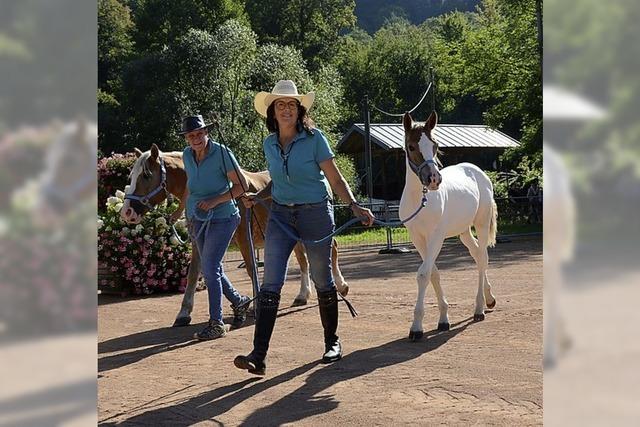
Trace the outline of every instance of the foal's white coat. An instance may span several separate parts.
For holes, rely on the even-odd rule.
[[[417,272],[418,293],[414,313],[414,319],[410,331],[410,338],[417,339],[423,335],[424,297],[429,280],[433,285],[438,302],[440,316],[438,326],[439,330],[449,330],[448,304],[440,284],[440,277],[435,262],[445,238],[459,235],[462,242],[468,249],[478,268],[478,286],[475,305],[474,320],[483,320],[485,303],[489,308],[494,308],[495,302],[486,273],[488,265],[487,247],[495,245],[497,211],[493,196],[492,183],[486,174],[473,164],[465,163],[447,167],[439,171],[435,164],[431,164],[433,176],[441,175],[440,185],[425,178],[421,179],[411,170],[407,156],[406,181],[399,208],[400,218],[407,218],[416,210],[421,201],[424,181],[430,189],[427,194],[428,202],[415,218],[405,224],[414,245],[420,254],[423,261]],[[423,131],[419,143],[419,149],[425,161],[434,160],[434,143]],[[428,134],[438,121],[431,116],[426,124],[414,123],[410,117],[405,117],[405,138],[409,138],[407,130],[431,125]],[[475,227],[478,239],[471,234],[471,225]],[[404,141],[406,150],[408,141]]]

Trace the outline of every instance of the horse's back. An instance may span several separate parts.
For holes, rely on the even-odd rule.
[[[470,163],[461,163],[441,169],[442,179],[440,190],[445,201],[443,215],[447,223],[447,236],[455,236],[467,230],[469,226],[480,218],[488,218],[493,205],[493,186],[488,176],[478,167]]]

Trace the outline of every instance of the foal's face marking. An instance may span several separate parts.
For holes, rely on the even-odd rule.
[[[434,191],[438,189],[442,181],[442,177],[436,164],[435,163],[437,154],[438,146],[437,142],[432,138],[432,132],[437,123],[437,115],[434,111],[424,123],[418,122],[414,122],[409,113],[404,114],[403,122],[405,133],[405,150],[410,162],[418,168],[426,161],[432,161],[420,169],[420,174],[419,178],[422,184],[430,190]]]

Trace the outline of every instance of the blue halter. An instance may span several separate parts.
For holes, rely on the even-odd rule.
[[[148,201],[157,194],[163,190],[167,195],[166,170],[165,165],[162,157],[159,157],[161,174],[161,180],[159,185],[154,189],[150,192],[143,196],[139,196],[132,194],[126,194],[124,199],[134,200],[138,201],[142,204],[152,210],[155,206]]]

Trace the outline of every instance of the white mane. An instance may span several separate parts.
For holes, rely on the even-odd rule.
[[[137,180],[140,174],[144,172],[146,168],[147,161],[152,153],[148,150],[141,154],[134,164],[130,173],[130,177],[129,194],[134,194]],[[171,156],[176,155],[182,156],[182,152],[176,151],[165,153],[159,151],[160,158],[161,157],[166,154]]]

